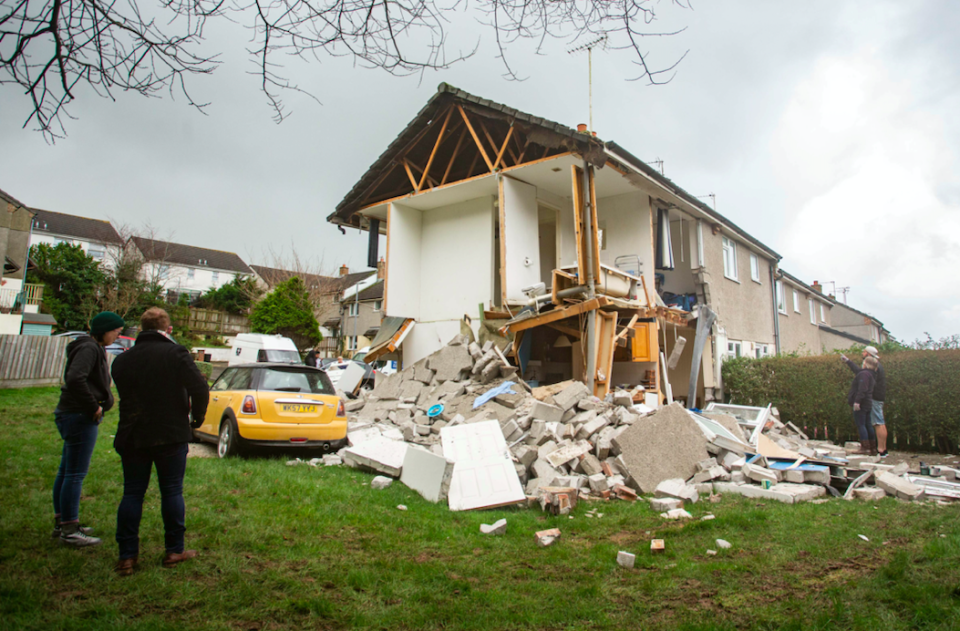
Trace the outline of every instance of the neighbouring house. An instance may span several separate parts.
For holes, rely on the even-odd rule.
[[[32,228],[31,246],[41,243],[52,245],[67,243],[80,246],[86,254],[106,267],[112,267],[117,259],[124,240],[109,221],[96,219],[39,209],[34,209],[35,215]]]
[[[835,300],[825,295],[814,286],[808,285],[781,268],[777,273],[776,287],[778,319],[778,333],[780,340],[780,352],[787,353],[791,352],[816,355],[836,347],[825,341],[824,332],[829,330],[830,321],[835,311]],[[841,348],[848,348],[852,344],[848,340]]]
[[[643,386],[654,398],[687,397],[690,378],[696,374],[695,397],[699,403],[713,399],[719,383],[719,363],[735,346],[754,355],[776,352],[775,272],[781,256],[615,143],[536,117],[441,84],[436,94],[353,187],[327,221],[387,236],[382,315],[407,321],[390,342],[373,349],[367,359],[399,358],[405,366],[427,356],[458,333],[465,314],[479,331],[478,309],[514,340],[508,353],[528,377],[547,383],[577,377],[603,395],[613,385]],[[700,357],[694,357],[696,326],[705,306],[718,315]],[[682,339],[686,344],[674,369],[662,364]],[[376,257],[376,239],[370,239],[370,258]]]
[[[341,304],[340,300],[347,289],[377,273],[373,270],[351,273],[347,265],[340,266],[338,276],[326,276],[303,271],[289,270],[256,265],[251,265],[258,279],[258,284],[267,291],[271,290],[278,284],[298,275],[303,281],[315,306],[314,314],[318,321],[323,338],[319,348],[325,357],[335,357],[342,353],[343,347]]]
[[[133,247],[146,262],[143,273],[146,279],[163,287],[169,302],[176,302],[181,295],[187,295],[191,301],[207,291],[232,282],[234,278],[250,276],[255,272],[235,253],[139,237],[131,237],[127,247]]]
[[[20,335],[23,324],[23,314],[38,314],[43,294],[43,285],[25,283],[26,273],[29,266],[29,249],[31,241],[31,232],[35,211],[0,189],[0,261],[2,265],[0,269],[0,335]]]
[[[358,350],[369,346],[379,331],[383,316],[384,281],[382,271],[375,276],[371,276],[344,291],[341,301],[341,319],[340,332],[344,341],[343,346],[344,356],[352,357]]]
[[[825,351],[849,348],[852,343],[867,345],[878,345],[890,340],[890,333],[878,319],[839,301],[834,301],[830,322],[821,324],[821,340]],[[813,288],[822,292],[822,285],[814,281]]]

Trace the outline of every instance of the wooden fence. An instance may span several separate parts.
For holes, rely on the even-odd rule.
[[[64,370],[66,359],[66,347],[73,340],[68,337],[50,337],[30,335],[0,335],[0,388],[15,388],[58,385]]]
[[[187,327],[194,333],[201,334],[213,334],[225,336],[232,336],[241,333],[248,333],[252,330],[249,320],[246,316],[229,314],[222,311],[204,309],[190,308],[188,319],[184,321],[174,322],[174,326]]]

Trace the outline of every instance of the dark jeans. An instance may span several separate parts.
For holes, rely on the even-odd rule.
[[[118,509],[116,539],[119,546],[119,559],[138,557],[139,549],[139,527],[141,522],[143,502],[149,483],[152,467],[156,467],[161,497],[161,513],[164,525],[165,539],[165,548],[167,552],[181,553],[184,549],[185,517],[185,506],[183,496],[183,485],[188,449],[187,443],[177,443],[141,449],[125,448],[120,452],[124,477],[124,494]]]
[[[53,504],[55,514],[59,515],[62,522],[74,522],[79,520],[79,505],[83,482],[87,474],[98,434],[98,422],[93,420],[92,414],[63,412],[58,409],[54,411],[56,425],[64,442],[60,464],[53,488]]]
[[[859,438],[861,442],[869,440],[876,440],[876,436],[874,428],[871,422],[871,410],[861,410],[853,412],[855,423],[857,427]]]

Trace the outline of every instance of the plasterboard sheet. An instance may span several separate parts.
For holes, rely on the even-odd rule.
[[[455,511],[477,509],[516,503],[523,501],[525,496],[498,422],[493,420],[444,428],[440,432],[444,456],[455,462],[448,498],[449,509]]]
[[[709,418],[701,416],[688,410],[688,414],[695,420],[703,431],[708,440],[711,441],[717,436],[722,436],[727,439],[740,443],[745,448],[749,446],[718,422]]]
[[[526,300],[522,289],[540,282],[540,254],[537,191],[535,187],[507,176],[502,179],[502,196],[501,202],[504,219],[503,233],[500,238],[504,240],[506,279],[506,297],[509,302],[522,302]]]

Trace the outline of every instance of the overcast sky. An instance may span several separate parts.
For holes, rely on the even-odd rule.
[[[909,342],[929,331],[936,338],[960,332],[960,184],[960,37],[960,3],[873,1],[773,3],[748,2],[697,3],[691,11],[660,2],[660,29],[688,28],[678,36],[647,40],[653,65],[667,66],[689,49],[671,84],[653,87],[625,80],[636,75],[629,52],[611,50],[594,53],[594,122],[600,138],[616,141],[643,160],[663,159],[665,174],[694,195],[715,194],[718,211],[784,256],[781,267],[804,280],[849,287],[848,304],[878,317],[897,338]],[[352,66],[347,59],[289,63],[285,72],[323,104],[295,94],[285,97],[291,117],[276,126],[243,52],[247,34],[230,23],[208,30],[208,43],[224,48],[223,64],[213,75],[192,80],[194,98],[211,102],[204,117],[180,99],[152,99],[120,94],[116,103],[87,94],[72,106],[67,137],[50,146],[37,132],[21,129],[29,104],[12,88],[0,90],[0,187],[29,206],[140,226],[149,221],[159,236],[188,244],[237,252],[249,263],[272,263],[273,254],[295,250],[332,270],[345,263],[354,271],[365,268],[366,240],[355,231],[343,236],[324,219],[444,80],[467,91],[570,126],[587,121],[586,55],[566,55],[567,41],[549,45],[545,57],[520,44],[510,49],[512,64],[525,81],[505,81],[488,32],[469,22],[455,25],[455,39],[468,51],[480,37],[478,54],[452,68],[403,79]]]

